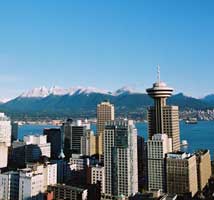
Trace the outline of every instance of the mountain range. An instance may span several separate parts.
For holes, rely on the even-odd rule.
[[[137,116],[144,115],[145,117],[147,107],[153,104],[153,100],[146,94],[135,90],[129,87],[124,87],[119,89],[114,92],[110,92],[105,90],[101,90],[93,87],[79,87],[72,87],[68,89],[57,87],[46,88],[46,87],[35,88],[29,91],[23,93],[17,97],[5,103],[0,104],[0,111],[5,112],[9,115],[13,117],[60,117],[92,117],[96,115],[96,105],[104,100],[108,100],[115,105],[117,115],[123,115],[127,116],[131,115]],[[195,110],[214,109],[214,95],[209,95],[201,99],[186,96],[182,93],[174,95],[168,99],[168,104],[173,105],[178,105],[181,110],[189,110],[193,109]]]

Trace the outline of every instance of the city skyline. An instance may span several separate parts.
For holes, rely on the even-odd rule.
[[[56,85],[66,88],[77,85],[98,87],[109,90],[115,90],[125,85],[130,85],[144,91],[156,77],[156,65],[160,63],[162,79],[175,88],[176,92],[183,92],[190,96],[201,97],[214,92],[210,85],[214,68],[212,67],[213,59],[212,53],[214,41],[212,36],[214,32],[213,26],[213,10],[214,4],[211,0],[203,4],[199,1],[184,1],[174,2],[165,0],[161,2],[149,1],[137,1],[131,5],[128,1],[97,1],[71,2],[57,3],[57,1],[35,2],[31,1],[15,2],[11,4],[6,2],[2,3],[0,9],[1,27],[0,66],[1,70],[0,81],[0,99],[13,98],[27,90],[44,85],[48,87]]]

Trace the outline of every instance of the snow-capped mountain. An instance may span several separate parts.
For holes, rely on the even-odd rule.
[[[136,89],[129,86],[125,86],[117,90],[112,94],[115,96],[117,96],[125,94],[138,94],[139,92],[139,94],[143,92],[141,92],[136,90]]]
[[[49,96],[50,94],[55,95],[64,95],[68,93],[68,90],[57,86],[54,86],[50,88],[49,91]]]
[[[68,93],[69,95],[80,94],[89,94],[94,93],[105,94],[109,94],[109,92],[105,90],[103,90],[93,87],[86,87],[76,86],[78,87],[73,87],[68,89],[69,93]]]
[[[34,88],[32,90],[28,91],[25,92],[20,95],[19,97],[24,98],[39,97],[45,97],[49,95],[49,89],[43,86],[44,87]]]
[[[71,92],[70,91],[69,89],[65,89],[57,86],[54,86],[49,88],[42,86],[44,87],[34,88],[21,94],[19,97],[24,98],[42,98],[46,97],[50,95],[55,95],[60,96],[65,95]]]
[[[3,98],[1,99],[0,100],[0,104],[6,103],[7,102],[13,99],[9,98]]]
[[[54,95],[58,96],[69,95],[69,96],[76,95],[84,94],[88,95],[93,93],[104,94],[112,94],[112,93],[106,90],[99,89],[94,87],[85,87],[79,86],[73,87],[66,89],[56,86],[55,86],[48,88],[43,86],[43,87],[34,88],[21,94],[19,97],[22,98],[44,98],[50,95]],[[126,90],[124,86],[123,89],[117,90],[117,92],[115,92],[115,95],[119,95],[123,93],[128,93],[128,87]]]
[[[38,114],[44,116],[73,116],[77,117],[82,116],[95,116],[96,111],[96,107],[101,101],[108,100],[115,105],[116,112],[124,114],[134,113],[134,115],[139,114],[141,115],[145,111],[147,107],[153,104],[153,100],[146,94],[138,91],[130,87],[123,87],[119,89],[114,92],[109,92],[92,87],[82,87],[78,86],[67,89],[60,88],[55,86],[50,88],[43,87],[35,88],[29,91],[25,92],[20,96],[5,103],[0,104],[0,112],[12,113],[18,116],[38,116]],[[181,110],[188,109],[192,109],[201,110],[209,108],[213,108],[214,104],[210,104],[200,99],[191,98],[186,96],[182,94],[174,95],[167,100],[170,105],[178,105]]]

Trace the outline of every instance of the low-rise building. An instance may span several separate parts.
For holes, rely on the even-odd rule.
[[[44,191],[44,186],[43,173],[40,171],[35,171],[30,168],[26,168],[21,170],[20,171],[19,190],[19,199],[41,199],[43,198],[42,194]]]
[[[20,170],[19,189],[19,199],[43,199],[43,195],[44,193],[47,189],[48,185],[53,185],[57,183],[57,165],[48,162],[43,164],[37,163],[28,164],[26,169],[22,169]]]
[[[48,186],[48,192],[52,197],[53,195],[53,199],[57,199],[76,200],[100,200],[100,198],[101,198],[99,185],[92,185],[94,184],[89,185],[81,186],[82,187],[69,185],[61,184],[57,184],[55,185]]]
[[[101,191],[103,193],[105,193],[105,168],[103,166],[95,165],[96,166],[92,166],[88,167],[87,172],[87,183],[90,184],[95,184],[100,183]]]

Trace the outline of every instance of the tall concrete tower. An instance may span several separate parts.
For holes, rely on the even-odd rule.
[[[166,99],[172,95],[173,89],[174,88],[168,87],[165,83],[160,80],[160,69],[158,65],[158,75],[157,82],[154,83],[152,88],[150,88],[146,90],[149,96],[153,98],[154,100],[154,106],[150,107],[148,110],[148,129],[149,137],[151,140],[153,135],[159,133],[163,134],[167,134],[169,138],[172,138],[172,147],[173,151],[180,150],[180,141],[179,120],[179,116],[178,107],[176,106],[170,106],[166,104]]]
[[[98,136],[97,141],[97,153],[101,155],[102,153],[103,155],[103,150],[104,146],[103,141],[103,137],[105,126],[105,124],[107,121],[114,120],[115,114],[114,109],[114,105],[112,104],[108,101],[104,101],[97,105],[97,132]]]

